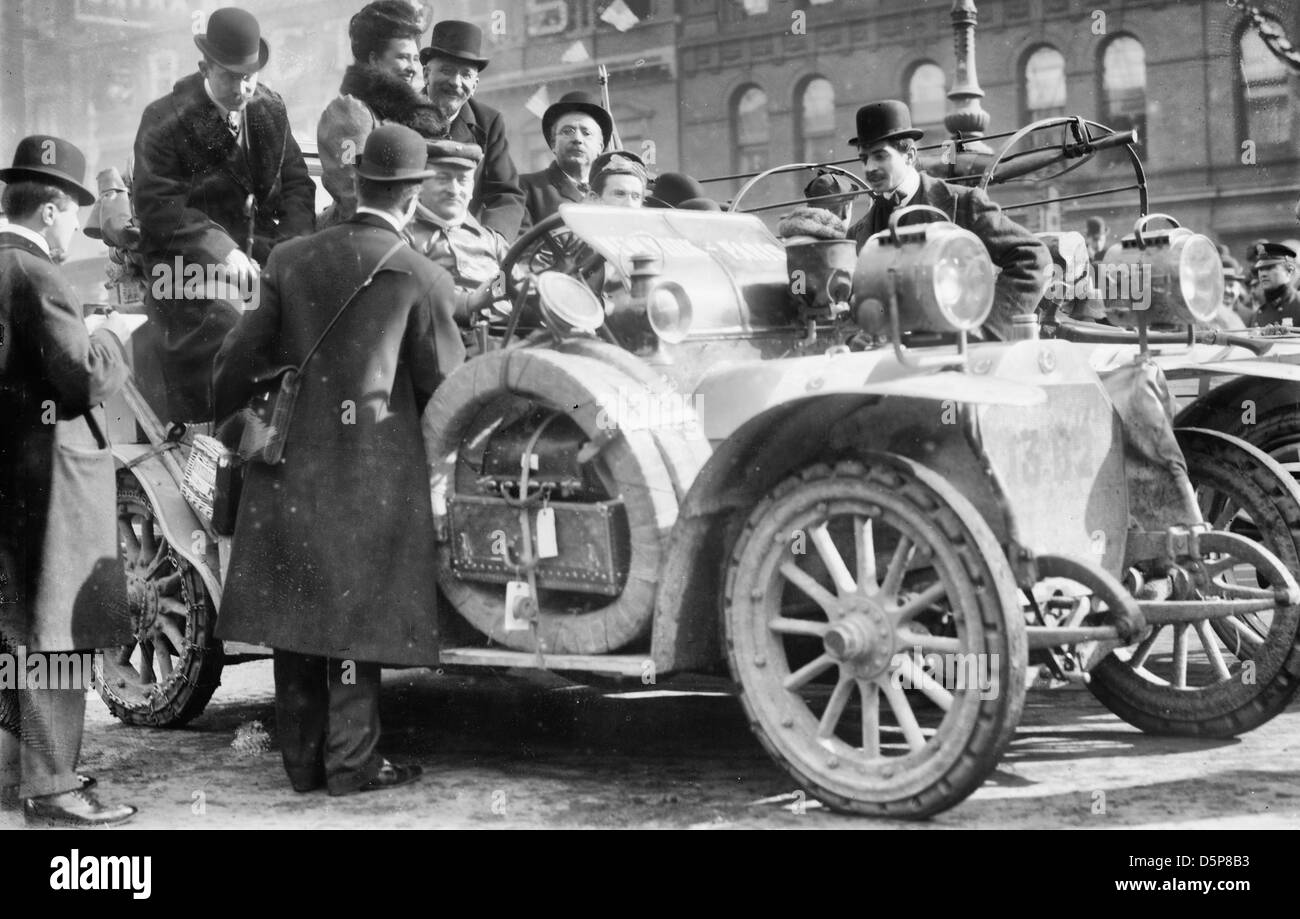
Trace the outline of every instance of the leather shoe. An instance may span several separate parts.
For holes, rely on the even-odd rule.
[[[423,771],[420,765],[399,765],[384,759],[378,772],[371,780],[357,787],[340,789],[330,789],[329,794],[333,796],[339,796],[359,792],[383,790],[393,788],[413,782],[419,778]]]
[[[97,826],[119,824],[129,820],[137,813],[137,808],[125,805],[104,806],[91,791],[82,788],[61,794],[29,798],[24,801],[24,814],[28,824],[41,824],[75,826]]]
[[[18,796],[18,785],[12,785],[0,789],[0,809],[18,809],[24,801]],[[97,781],[94,777],[83,774],[77,774],[78,787],[83,790],[90,789],[96,785]]]

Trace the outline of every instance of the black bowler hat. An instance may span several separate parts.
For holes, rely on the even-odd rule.
[[[692,177],[682,173],[666,172],[661,174],[655,179],[650,193],[645,200],[645,206],[653,208],[680,208],[687,200],[707,199],[707,194],[700,182]]]
[[[1265,242],[1261,245],[1256,246],[1254,261],[1255,267],[1267,266],[1281,262],[1286,263],[1294,263],[1297,257],[1297,252],[1290,247],[1280,243]]]
[[[260,27],[254,16],[246,11],[235,7],[217,9],[209,16],[205,33],[193,36],[195,43],[206,56],[224,68],[242,74],[251,74],[264,68],[269,58],[269,46],[260,36]]]
[[[589,93],[582,91],[572,91],[561,97],[559,101],[549,106],[543,114],[542,123],[542,130],[548,146],[554,146],[553,132],[556,123],[563,114],[577,112],[587,115],[597,122],[602,132],[602,149],[607,145],[613,131],[613,121],[609,112]]]
[[[481,71],[486,68],[489,61],[481,55],[482,31],[472,23],[454,20],[444,20],[435,25],[430,38],[430,45],[420,50],[420,61],[422,65],[427,63],[435,54],[468,62],[474,65]]]
[[[434,175],[434,171],[427,168],[428,151],[425,139],[414,130],[399,124],[387,124],[376,129],[367,136],[362,155],[355,170],[359,177],[378,182],[417,182]]]
[[[77,147],[65,140],[47,135],[32,135],[20,141],[14,155],[13,166],[0,170],[0,181],[7,183],[30,181],[45,183],[63,189],[75,198],[80,206],[88,206],[94,203],[97,196],[84,185],[86,168],[84,155]]]
[[[857,135],[849,140],[849,144],[865,147],[896,138],[908,138],[917,139],[923,136],[923,131],[912,127],[910,111],[906,104],[897,100],[886,100],[865,105],[858,109],[856,116]]]

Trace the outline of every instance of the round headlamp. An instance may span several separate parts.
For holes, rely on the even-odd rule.
[[[902,228],[896,225],[871,237],[860,252],[853,277],[852,296],[859,325],[871,335],[881,335],[889,331],[888,306],[892,288],[898,304],[900,330],[949,333],[973,330],[983,323],[992,307],[995,275],[993,265],[983,244],[974,234],[946,221]],[[905,207],[893,215],[895,219],[914,209]],[[923,209],[944,217],[941,212],[929,207]]]
[[[1134,325],[1142,313],[1149,325],[1185,325],[1210,322],[1222,301],[1224,283],[1218,250],[1208,238],[1182,227],[1170,216],[1154,213],[1138,220],[1133,233],[1108,251],[1098,269],[1097,285],[1106,303],[1106,310],[1119,325]],[[1156,231],[1147,229],[1148,222],[1156,218],[1167,220],[1173,226]]]
[[[550,331],[561,337],[578,334],[591,335],[605,322],[605,310],[599,299],[586,284],[568,275],[554,271],[540,273],[535,281],[543,321]]]
[[[672,344],[682,342],[689,332],[693,319],[690,299],[683,288],[674,283],[664,283],[656,286],[648,293],[646,302],[647,318],[652,330],[661,341]]]

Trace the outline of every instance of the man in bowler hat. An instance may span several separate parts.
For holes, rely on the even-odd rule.
[[[254,16],[233,6],[211,13],[205,32],[193,38],[203,56],[197,72],[180,80],[169,94],[146,107],[135,141],[133,200],[142,230],[149,316],[163,331],[162,368],[168,391],[168,414],[174,422],[212,422],[211,387],[212,361],[224,337],[237,320],[246,298],[274,245],[314,230],[315,190],[280,96],[257,81],[270,53]],[[188,266],[202,266],[204,278],[219,276],[226,284],[197,290],[183,283]]]
[[[93,649],[125,645],[134,639],[118,542],[114,461],[103,432],[108,428],[101,403],[121,387],[128,374],[123,346],[130,329],[119,315],[111,312],[94,333],[88,333],[79,299],[58,269],[79,226],[78,207],[93,204],[96,195],[84,186],[85,158],[75,146],[57,137],[31,136],[20,142],[11,167],[0,170],[7,224],[0,225],[0,653],[55,654],[80,657],[88,680]],[[17,784],[28,822],[86,826],[122,823],[133,816],[135,807],[102,805],[91,788],[93,779],[77,774],[88,682],[77,686],[0,687],[0,794]]]
[[[520,179],[526,198],[526,214],[522,229],[527,229],[557,212],[561,202],[591,202],[596,197],[590,185],[590,171],[594,162],[608,146],[613,130],[613,121],[610,113],[589,94],[582,91],[573,91],[566,94],[546,109],[542,118],[542,133],[554,156],[553,161],[543,170],[522,175]]]
[[[1288,319],[1295,328],[1300,328],[1300,294],[1294,286],[1297,270],[1296,262],[1297,252],[1282,243],[1264,242],[1254,247],[1254,267],[1258,280],[1261,302],[1252,322],[1254,326],[1279,325]]]
[[[1046,288],[1051,262],[1048,248],[1027,230],[1008,218],[981,190],[953,185],[918,172],[916,141],[924,132],[912,127],[910,111],[904,102],[889,99],[860,107],[856,119],[858,134],[848,142],[857,147],[872,198],[870,210],[848,231],[860,251],[870,236],[888,228],[892,212],[908,205],[929,205],[945,213],[952,222],[979,237],[1000,272],[996,280],[993,307],[984,328],[1005,339],[1009,334],[1013,315],[1034,313]]]
[[[435,388],[464,360],[464,348],[453,318],[454,286],[449,274],[409,247],[401,234],[415,210],[422,182],[430,177],[425,140],[404,125],[384,125],[368,135],[357,170],[358,206],[352,219],[275,249],[264,272],[260,308],[244,313],[217,355],[214,383],[217,411],[232,414],[254,395],[255,382],[287,363],[298,367],[319,338],[319,349],[301,371],[299,394],[287,428],[283,462],[277,465],[251,464],[243,486],[218,629],[218,637],[273,647],[278,737],[291,786],[301,793],[325,786],[331,795],[390,788],[416,779],[420,767],[393,764],[378,752],[380,665],[428,666],[437,662],[437,585],[432,564],[436,548],[420,417]]]
[[[490,61],[482,55],[482,32],[470,22],[447,20],[436,24],[432,31],[429,46],[420,51],[420,60],[425,69],[426,94],[450,123],[445,139],[465,144],[475,144],[483,150],[483,159],[477,172],[470,211],[481,223],[512,242],[518,234],[524,217],[525,202],[516,168],[510,156],[503,119],[500,112],[472,98],[478,86],[479,77]]]

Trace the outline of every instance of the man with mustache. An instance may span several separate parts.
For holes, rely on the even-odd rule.
[[[502,116],[498,111],[472,98],[488,59],[481,55],[482,32],[479,28],[468,22],[449,20],[435,24],[429,46],[420,51],[420,60],[425,69],[426,94],[450,124],[445,138],[459,143],[478,145],[483,151],[483,159],[477,172],[469,212],[486,227],[496,231],[509,241],[516,239],[524,216],[524,196],[516,169],[510,156]]]
[[[247,299],[273,247],[286,239],[313,232],[315,216],[315,191],[302,154],[290,130],[284,100],[257,80],[270,55],[256,18],[244,10],[231,7],[212,12],[205,32],[193,38],[203,55],[197,72],[179,80],[171,93],[146,107],[135,141],[132,197],[141,227],[148,315],[163,331],[161,367],[167,389],[168,415],[175,422],[212,422],[211,382],[213,358],[245,305],[232,291]],[[219,288],[196,289],[182,280],[193,266],[202,266],[204,278],[220,276],[228,282]]]
[[[916,142],[924,132],[912,127],[908,105],[898,100],[886,100],[861,107],[856,116],[858,135],[848,142],[857,147],[873,202],[868,213],[848,231],[860,251],[872,235],[888,229],[890,216],[898,209],[913,205],[929,205],[943,212],[953,223],[974,233],[983,243],[994,265],[1000,269],[996,282],[992,310],[983,328],[1006,340],[1014,315],[1034,313],[1046,288],[1051,261],[1047,247],[1030,232],[1002,214],[1001,209],[980,190],[950,184],[918,172]]]
[[[355,163],[370,132],[382,124],[395,123],[410,127],[426,138],[445,136],[450,122],[421,91],[424,85],[418,43],[423,28],[414,9],[407,0],[377,0],[363,7],[349,22],[349,37],[355,62],[347,68],[339,89],[340,95],[330,102],[318,122],[317,143],[322,165],[322,183],[335,202],[320,219],[322,227],[349,220],[356,207]]]
[[[525,230],[557,212],[561,203],[590,201],[595,197],[589,183],[591,167],[607,146],[612,133],[613,123],[611,115],[586,92],[576,91],[566,94],[545,110],[542,120],[542,132],[555,159],[543,170],[522,175],[520,181],[526,196],[526,212],[523,226]]]
[[[500,234],[484,226],[468,212],[475,172],[482,159],[482,150],[476,146],[449,141],[428,142],[428,170],[433,174],[424,181],[414,219],[407,225],[406,234],[413,248],[450,273],[455,283],[456,291],[454,316],[461,327],[470,327],[482,311],[492,305],[489,285],[499,272],[501,260],[510,247]],[[497,310],[498,315],[510,312],[508,303]]]

